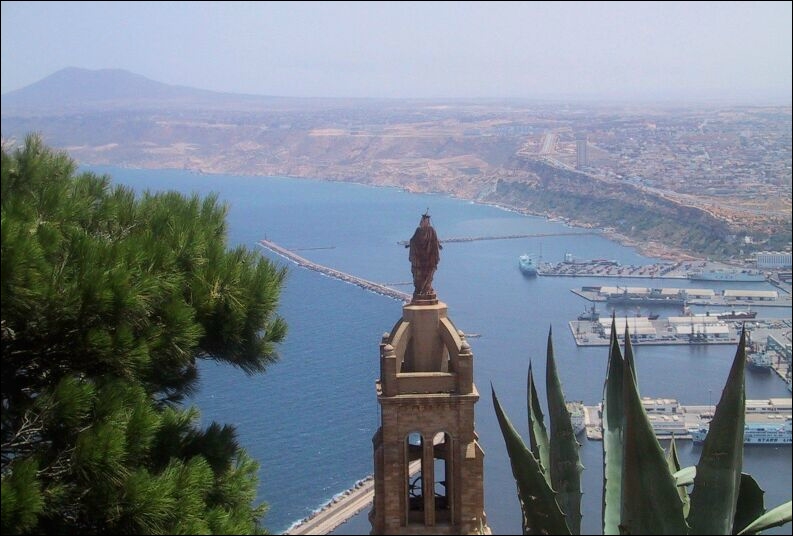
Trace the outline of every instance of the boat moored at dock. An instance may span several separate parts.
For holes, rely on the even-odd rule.
[[[538,275],[538,267],[536,259],[532,256],[528,254],[524,254],[519,256],[519,267],[524,276],[530,277],[534,277]]]
[[[745,270],[713,269],[711,270],[703,270],[689,273],[687,277],[691,280],[704,281],[724,281],[747,282],[762,282],[766,280],[765,274],[758,270]]]
[[[785,416],[781,415],[765,415],[762,419],[752,420],[747,419],[744,430],[744,444],[749,445],[789,445],[793,444],[793,418],[789,415]],[[698,427],[691,430],[691,436],[694,443],[703,443],[708,433],[709,423],[703,423]]]

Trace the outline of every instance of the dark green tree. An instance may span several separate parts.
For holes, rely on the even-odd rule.
[[[258,533],[265,506],[254,506],[258,466],[237,443],[233,427],[211,424],[205,431],[197,428],[197,411],[180,407],[180,402],[196,387],[198,358],[227,362],[250,374],[262,372],[277,359],[276,346],[286,335],[286,324],[275,312],[286,272],[245,247],[228,248],[226,233],[227,208],[213,195],[202,198],[172,193],[134,195],[130,189],[111,185],[109,177],[79,172],[68,155],[49,150],[37,136],[28,136],[22,148],[2,152],[1,304],[2,368],[2,527],[3,533]]]

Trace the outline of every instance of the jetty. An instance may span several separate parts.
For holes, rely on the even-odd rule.
[[[259,240],[259,245],[288,260],[296,264],[301,267],[309,269],[339,280],[356,285],[366,290],[379,294],[407,303],[411,301],[412,297],[410,294],[337,270],[310,261],[292,251],[266,239]]]
[[[440,243],[460,243],[477,241],[494,240],[520,239],[527,238],[537,238],[561,236],[602,234],[594,231],[566,231],[564,232],[536,233],[524,234],[499,235],[483,236],[461,237],[455,237],[440,239]],[[405,240],[397,242],[400,245],[407,245],[410,241]]]
[[[296,523],[282,534],[291,536],[308,535],[322,535],[327,534],[365,509],[372,507],[374,496],[374,478],[372,474],[354,484],[355,486],[338,495],[307,517]],[[420,469],[420,460],[415,460],[409,464],[409,472],[411,476],[416,474]]]

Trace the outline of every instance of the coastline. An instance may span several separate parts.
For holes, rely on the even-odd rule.
[[[300,180],[310,180],[327,182],[346,183],[377,188],[385,188],[398,189],[409,193],[420,194],[433,194],[447,196],[481,205],[496,207],[508,211],[520,214],[541,217],[562,222],[569,226],[584,229],[596,230],[609,239],[622,245],[633,248],[642,255],[660,260],[681,261],[699,261],[706,260],[705,256],[689,251],[671,247],[654,241],[644,241],[633,239],[612,229],[596,228],[590,223],[573,219],[566,216],[550,212],[545,213],[532,211],[522,207],[496,202],[483,201],[476,195],[465,189],[459,191],[451,190],[434,190],[417,187],[413,184],[404,185],[373,182],[365,182],[353,179],[320,177],[303,175],[246,173],[232,170],[221,170],[210,166],[206,168],[185,170],[197,175],[220,175],[239,174],[246,176],[262,178],[279,177]],[[119,167],[129,169],[170,169],[183,171],[186,169],[175,167],[170,168],[125,166],[112,165],[110,167]],[[97,164],[80,164],[90,166]]]

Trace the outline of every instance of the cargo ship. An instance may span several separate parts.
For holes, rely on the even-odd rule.
[[[686,295],[684,289],[673,295],[663,293],[662,289],[653,288],[647,293],[640,294],[632,293],[627,288],[617,292],[608,294],[606,298],[607,303],[614,305],[629,305],[644,306],[657,305],[681,306],[686,304]]]
[[[712,270],[704,270],[688,273],[688,279],[700,281],[724,281],[747,282],[762,282],[766,280],[765,274],[757,270],[740,270],[714,269]]]

